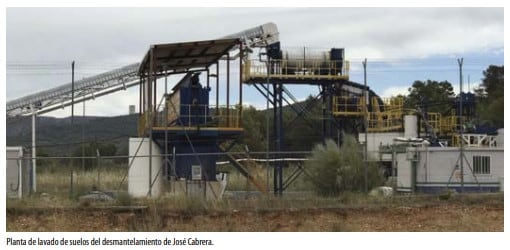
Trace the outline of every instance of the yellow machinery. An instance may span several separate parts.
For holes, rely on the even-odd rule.
[[[368,114],[368,132],[382,132],[399,131],[403,130],[403,116],[409,114],[416,114],[417,110],[404,108],[404,97],[400,96],[389,98],[380,98],[374,95],[366,106],[363,98],[350,96],[335,96],[333,100],[333,115],[347,117],[363,117]],[[439,113],[431,112],[426,113],[428,124],[433,128],[435,133],[442,136],[453,136],[457,134],[459,124],[461,117],[457,116],[453,113],[451,115],[445,116]],[[422,120],[422,129],[425,128],[425,121]]]

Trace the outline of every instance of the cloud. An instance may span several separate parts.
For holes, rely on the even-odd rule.
[[[308,47],[328,50],[333,47],[346,48],[346,58],[356,63],[351,64],[351,73],[356,78],[362,70],[360,61],[366,57],[372,70],[374,60],[399,61],[403,58],[425,58],[437,55],[450,55],[454,58],[465,53],[476,52],[501,55],[504,45],[503,8],[6,8],[6,63],[17,61],[32,63],[56,63],[66,65],[75,60],[77,65],[94,65],[99,68],[96,73],[140,61],[151,44],[211,39],[217,38],[268,22],[277,23],[280,33],[280,39],[283,47]],[[25,74],[23,70],[14,73],[7,67],[7,100],[70,82],[70,69],[64,74],[51,68],[38,75]],[[97,113],[111,114],[113,110],[126,114],[133,96],[119,93],[119,97],[102,97],[113,100],[97,106]],[[409,79],[391,79],[397,82],[411,82],[417,79],[425,79],[430,77],[423,71],[413,74],[407,71]],[[400,93],[406,86],[382,91],[382,96],[393,93]],[[262,100],[245,98],[251,103],[265,103],[262,96],[256,96]],[[77,79],[94,73],[81,71]],[[372,74],[368,83],[381,81]],[[101,99],[90,103],[91,114],[94,109],[95,102],[102,103]]]
[[[391,86],[387,88],[379,95],[382,97],[388,98],[390,97],[394,97],[398,95],[408,95],[409,93],[408,88],[410,87],[404,86]]]
[[[110,116],[127,115],[129,112],[129,105],[136,105],[136,110],[138,113],[139,100],[137,87],[133,87],[126,90],[122,90],[107,96],[98,97],[94,99],[89,100],[85,102],[85,114],[88,116]],[[47,116],[62,117],[66,117],[71,116],[71,106],[68,106],[63,109],[58,109],[54,111],[43,114]],[[83,116],[83,103],[79,103],[74,105],[74,116]]]

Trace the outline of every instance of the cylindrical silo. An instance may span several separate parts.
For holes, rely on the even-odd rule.
[[[417,136],[417,116],[413,115],[408,115],[404,116],[404,137],[407,138],[416,138]]]

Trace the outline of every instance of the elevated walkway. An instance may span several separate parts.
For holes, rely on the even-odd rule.
[[[233,106],[228,109],[228,114],[226,107],[222,106],[217,108],[213,106],[205,105],[180,105],[185,107],[180,107],[190,112],[186,114],[178,114],[172,109],[158,111],[151,119],[152,112],[146,112],[139,118],[138,131],[139,136],[145,135],[150,128],[152,128],[153,134],[157,137],[164,136],[166,130],[170,136],[179,135],[204,136],[216,136],[221,135],[226,138],[237,135],[243,132],[240,119],[240,110]],[[203,112],[195,112],[196,109],[201,109]],[[152,120],[152,127],[150,123]]]
[[[310,59],[308,60],[271,60],[269,70],[266,62],[261,62],[258,60],[245,60],[243,67],[243,83],[262,83],[267,81],[272,82],[276,82],[300,84],[313,84],[317,81],[330,81],[349,80],[349,61],[324,60]]]

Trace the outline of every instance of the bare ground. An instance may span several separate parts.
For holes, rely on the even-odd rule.
[[[266,232],[279,231],[296,232],[300,231],[311,232],[333,232],[350,231],[359,232],[374,231],[397,232],[404,231],[463,232],[467,231],[486,232],[504,232],[504,212],[503,195],[491,195],[486,197],[465,197],[446,200],[441,200],[436,197],[410,201],[394,200],[390,202],[382,202],[328,206],[295,207],[288,205],[284,207],[260,208],[250,207],[250,203],[238,202],[246,205],[230,205],[226,208],[216,209],[178,209],[162,206],[148,206],[142,209],[137,209],[88,206],[50,208],[7,207],[7,231],[150,231],[205,232]]]

